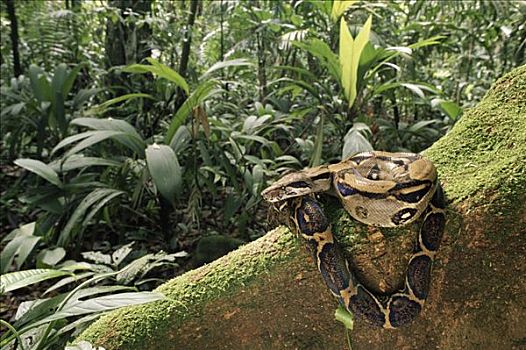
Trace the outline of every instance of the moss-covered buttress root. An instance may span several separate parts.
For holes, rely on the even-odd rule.
[[[526,274],[526,204],[526,67],[522,66],[499,79],[477,107],[466,112],[450,133],[424,153],[435,162],[450,203],[446,234],[435,265],[431,295],[419,319],[407,327],[393,331],[373,328],[357,319],[351,335],[354,349],[517,349],[526,346],[526,285],[523,278]],[[123,309],[104,316],[85,331],[79,338],[113,349],[347,349],[347,333],[333,317],[336,305],[303,248],[286,228],[277,228],[255,242],[248,244],[211,264],[189,272],[166,283],[158,289],[168,296],[167,301]],[[391,273],[390,266],[399,266],[398,257],[406,255],[411,239],[404,235],[391,234],[362,227],[353,231],[357,241],[366,243],[360,248],[352,248],[355,267],[372,266],[372,270],[358,271],[361,275],[378,277],[369,278],[373,289],[388,291],[392,289],[392,281],[383,279],[381,272]],[[335,218],[337,228],[349,219],[342,213]],[[402,271],[395,274],[394,283],[404,277]],[[345,230],[340,228],[340,240],[350,241],[343,236]]]

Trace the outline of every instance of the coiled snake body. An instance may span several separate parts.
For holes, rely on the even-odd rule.
[[[356,155],[337,164],[325,165],[286,175],[262,192],[264,199],[283,208],[287,207],[298,232],[307,241],[325,283],[332,293],[347,310],[377,326],[387,328],[396,328],[411,322],[420,312],[429,293],[432,263],[440,244],[445,224],[445,202],[434,165],[420,155],[408,153],[367,152]],[[383,299],[367,289],[353,274],[342,254],[332,233],[331,226],[321,205],[316,199],[317,193],[331,193],[339,198],[343,206],[353,218],[365,224],[382,227],[400,227],[414,222],[419,218],[423,218],[413,253],[409,261],[404,286],[401,290]]]

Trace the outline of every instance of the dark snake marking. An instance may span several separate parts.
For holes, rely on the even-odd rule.
[[[303,197],[301,200],[301,204],[297,211],[296,216],[296,220],[299,227],[300,232],[307,235],[313,235],[316,233],[321,233],[325,231],[329,225],[328,220],[325,215],[319,203],[313,199],[308,197]]]
[[[427,298],[429,290],[432,264],[432,260],[429,256],[425,255],[421,255],[412,258],[408,264],[407,275],[407,282],[414,294],[417,298],[423,300]]]
[[[402,295],[400,296],[393,296],[390,301],[389,306],[389,320],[392,327],[396,328],[404,325],[410,322],[420,313],[421,309],[420,304],[416,302],[409,299],[408,297]]]

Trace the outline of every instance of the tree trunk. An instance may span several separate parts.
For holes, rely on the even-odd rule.
[[[19,44],[18,23],[16,14],[16,10],[14,0],[4,0],[7,8],[8,17],[10,22],[10,34],[12,50],[13,60],[13,68],[14,76],[17,77],[23,73],[20,62],[19,49]]]
[[[198,0],[191,0],[190,6],[190,10],[183,43],[181,58],[179,68],[179,73],[182,77],[186,78],[187,73],[187,69],[190,53],[192,37],[192,31],[196,16],[198,4]]]
[[[526,322],[526,264],[524,260],[526,253],[526,161],[526,65],[499,79],[477,107],[467,112],[448,134],[424,153],[436,164],[449,201],[446,231],[435,265],[430,295],[420,317],[408,326],[395,330],[374,328],[360,320],[355,320],[354,329],[349,334],[355,349],[524,349]],[[330,294],[302,245],[288,229],[280,226],[263,237],[212,263],[171,280],[157,289],[168,297],[165,301],[119,310],[106,315],[87,329],[79,338],[110,349],[347,349],[347,332],[333,317],[337,304]],[[359,276],[367,286],[378,291],[391,291],[402,283],[414,233],[408,234],[410,230],[379,230],[352,222],[338,205],[329,201],[335,233],[340,241],[352,255]]]
[[[267,94],[267,85],[266,64],[265,39],[264,34],[260,32],[256,36],[258,61],[257,68],[259,100],[263,104]]]
[[[147,41],[151,35],[151,28],[145,23],[141,28],[137,28],[133,23],[127,23],[120,21],[114,23],[110,17],[107,21],[106,28],[106,40],[105,44],[107,59],[107,68],[141,62],[144,58],[149,57],[151,53]],[[144,15],[151,11],[151,0],[109,0],[108,5],[118,9],[121,17],[126,18],[125,10],[129,8],[134,12]],[[112,75],[110,85],[115,85],[123,82],[116,77]]]

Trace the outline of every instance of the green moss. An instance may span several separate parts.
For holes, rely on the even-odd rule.
[[[119,310],[106,315],[89,327],[77,340],[85,340],[103,346],[107,349],[146,349],[153,338],[157,341],[169,341],[168,337],[160,335],[169,333],[170,328],[176,327],[189,317],[199,318],[207,316],[204,309],[206,302],[230,295],[238,288],[245,285],[257,277],[289,259],[297,254],[298,244],[292,233],[283,226],[270,232],[265,236],[210,264],[189,272],[162,285],[156,290],[165,294],[168,300]]]
[[[424,153],[436,164],[447,195],[451,202],[456,203],[469,199],[469,205],[478,206],[498,201],[499,205],[491,205],[495,208],[501,208],[503,213],[512,209],[517,197],[524,198],[524,188],[526,188],[526,163],[523,158],[526,153],[526,66],[522,66],[498,80],[477,107],[466,112],[450,133],[432,146]]]

